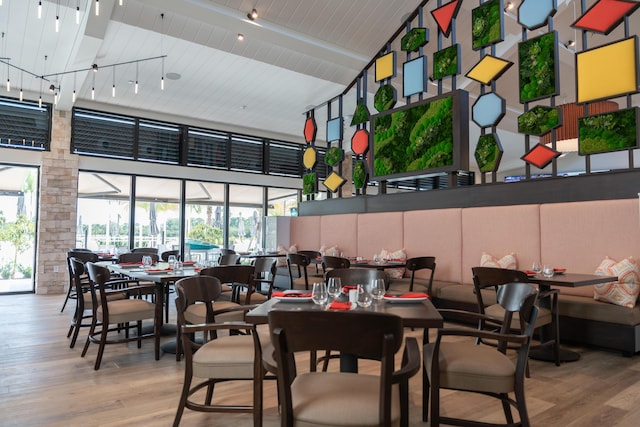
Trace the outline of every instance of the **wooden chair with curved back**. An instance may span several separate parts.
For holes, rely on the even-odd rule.
[[[277,259],[274,257],[258,257],[253,264],[254,266],[254,276],[253,280],[254,290],[257,294],[256,301],[251,300],[252,303],[264,302],[265,299],[270,299],[273,291],[275,277],[277,269]],[[267,286],[266,291],[262,288],[264,284]],[[260,298],[260,296],[265,296],[265,298]]]
[[[118,260],[116,261],[120,264],[125,263],[141,263],[144,256],[151,256],[153,264],[159,262],[159,257],[157,253],[153,253],[141,251],[131,252],[125,253],[118,255]]]
[[[431,410],[430,420],[432,427],[438,426],[442,423],[449,425],[480,426],[497,425],[474,420],[444,417],[440,413],[440,389],[447,389],[480,394],[496,398],[501,401],[506,421],[505,426],[529,426],[529,422],[524,391],[525,374],[530,344],[538,311],[536,304],[537,289],[529,283],[516,282],[499,286],[497,294],[498,303],[504,310],[502,326],[498,332],[481,330],[454,328],[440,328],[435,342],[424,345],[424,362],[428,375],[427,392],[423,395],[424,421],[428,411],[430,394]],[[456,310],[441,310],[442,313],[450,313],[476,320],[492,320],[487,315]],[[517,313],[523,331],[512,333],[511,324]],[[516,346],[517,358],[515,363],[505,354],[508,346],[512,348]],[[495,347],[480,345],[475,341],[479,338],[485,340],[492,340],[498,343]],[[520,421],[514,424],[511,406],[515,406],[518,410]],[[455,341],[446,340],[445,337],[455,337]],[[449,398],[454,398],[460,394],[451,394]],[[510,398],[509,393],[514,393],[515,398]]]
[[[350,268],[351,263],[350,263],[349,259],[343,257],[329,256],[326,255],[322,257],[322,261],[321,263],[323,272],[326,274],[327,271],[338,268],[341,269],[346,269]]]
[[[222,265],[214,267],[209,267],[201,270],[199,275],[205,275],[215,277],[219,279],[222,285],[222,294],[219,299],[241,304],[249,304],[251,301],[241,300],[240,295],[243,289],[250,289],[249,296],[253,293],[253,279],[255,270],[255,266],[249,265],[234,264],[232,265]]]
[[[286,258],[290,281],[290,288],[294,289],[302,287],[306,290],[309,290],[309,281],[307,268],[310,264],[310,258],[306,255],[298,253],[287,253]],[[296,274],[293,274],[295,270]]]
[[[221,255],[218,261],[218,265],[222,266],[229,265],[234,265],[239,263],[241,258],[240,254],[230,253],[228,254]]]
[[[77,250],[77,248],[67,252],[67,265],[69,277],[68,288],[61,310],[61,314],[63,312],[69,299],[76,299],[76,291],[77,287],[74,281],[74,275],[71,268],[70,260],[74,257],[80,259],[83,263],[90,262],[97,262],[99,258],[97,254],[85,249]],[[80,279],[83,284],[89,284],[89,279],[86,272],[80,275]]]
[[[219,310],[217,299],[221,293],[221,284],[217,278],[208,276],[197,276],[180,279],[176,283],[177,298],[176,303],[181,340],[185,355],[185,377],[178,407],[173,425],[178,427],[185,408],[201,412],[253,413],[253,426],[262,426],[262,383],[265,373],[262,367],[262,346],[254,325],[244,322],[244,314],[254,306],[237,306]],[[215,385],[227,381],[253,381],[253,402],[252,406],[212,403]],[[219,336],[219,331],[244,330],[245,334],[232,334]],[[234,321],[228,321],[220,316],[221,311],[240,318]],[[196,400],[195,393],[204,388],[208,389],[201,402]],[[195,341],[195,334],[201,334],[203,342]],[[194,377],[204,379],[192,386]]]
[[[275,348],[282,426],[309,425],[342,426],[348,425],[385,426],[408,425],[408,381],[420,368],[420,356],[417,341],[414,337],[403,338],[402,318],[393,315],[371,312],[352,312],[284,311],[272,310],[268,315],[272,343]],[[378,374],[361,374],[337,372],[302,372],[296,368],[295,352],[331,351],[332,350],[352,354],[362,358],[380,361]],[[395,356],[405,342],[401,369],[395,369]],[[354,395],[358,403],[354,404]]]
[[[370,268],[338,268],[328,271],[326,274],[326,280],[332,277],[339,277],[343,286],[347,285],[364,284],[368,284],[375,279],[381,279],[385,281],[386,286],[389,282],[389,276],[382,270]]]
[[[432,288],[434,275],[436,267],[435,256],[424,256],[422,257],[416,257],[410,258],[406,260],[406,270],[411,272],[409,288],[409,292],[413,292],[414,288],[414,284],[416,276],[416,272],[420,270],[430,270],[430,273],[427,286],[425,291],[430,295],[432,294]]]
[[[313,264],[314,268],[310,274],[311,276],[322,277],[323,273],[318,267],[321,263],[322,254],[318,251],[312,250],[300,250],[296,253],[304,255],[308,257],[310,261],[310,265]]]
[[[171,255],[175,256],[177,260],[181,260],[180,250],[167,250],[169,251],[165,251],[160,254],[160,258],[163,262],[167,262],[169,258]]]
[[[131,248],[131,253],[141,253],[158,255],[158,248],[142,247]]]

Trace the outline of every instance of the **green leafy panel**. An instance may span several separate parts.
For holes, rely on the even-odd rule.
[[[454,76],[460,73],[459,57],[460,55],[460,44],[456,44],[442,50],[438,51],[433,54],[433,80],[438,80],[448,76]]]
[[[354,165],[352,175],[355,189],[360,189],[364,188],[366,184],[367,178],[366,166],[364,161],[357,161]]]
[[[316,173],[308,173],[310,174],[305,174],[303,177],[303,194],[308,195],[314,194],[316,191],[316,185],[317,181],[316,177]]]
[[[472,10],[472,48],[476,50],[489,45],[500,42],[503,38],[502,21],[502,13],[499,0],[491,0],[484,3],[480,6]]]
[[[331,167],[335,166],[343,160],[343,150],[337,147],[332,147],[327,150],[327,151],[325,155],[325,163]]]
[[[538,99],[544,98],[558,94],[558,84],[556,60],[557,56],[557,32],[551,32],[541,36],[522,42],[518,45],[519,67],[519,80],[520,102],[523,103]]]
[[[559,109],[550,107],[541,106],[537,106],[518,117],[518,132],[524,134],[540,136],[550,131],[554,128],[560,126],[560,118]]]
[[[352,120],[350,125],[353,126],[367,122],[369,119],[369,113],[368,109],[364,103],[361,100],[357,102],[356,108],[354,112]]]
[[[419,27],[411,29],[401,40],[401,50],[410,52],[418,50],[420,47],[425,45],[428,41],[427,32],[426,28]]]
[[[502,154],[501,146],[500,145],[495,134],[489,134],[485,135],[480,135],[475,152],[475,158],[480,172],[492,172],[497,170]]]
[[[580,118],[578,121],[579,137],[579,154],[583,155],[607,152],[633,148],[638,146],[637,127],[639,109],[636,107],[628,109]]]
[[[396,92],[395,88],[390,85],[384,85],[379,88],[374,96],[374,107],[378,112],[382,112],[392,108],[395,104],[397,99]]]
[[[375,118],[374,149],[374,175],[378,176],[415,171],[453,165],[453,97],[447,97],[379,117]]]

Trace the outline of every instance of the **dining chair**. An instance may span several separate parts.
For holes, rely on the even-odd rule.
[[[256,301],[251,300],[251,303],[256,303],[263,302],[267,299],[270,299],[273,291],[275,277],[277,270],[277,259],[274,257],[257,257],[253,263],[254,269],[253,285],[256,296]],[[263,288],[263,285],[267,286],[266,292]],[[259,298],[262,296],[266,298]],[[242,300],[242,295],[240,297]]]
[[[277,366],[278,392],[280,402],[281,425],[289,427],[296,425],[353,426],[409,426],[408,409],[408,380],[420,370],[420,356],[417,341],[414,337],[403,338],[402,319],[398,316],[374,312],[284,311],[272,310],[269,314],[269,327]],[[341,372],[303,372],[296,367],[295,352],[334,350],[381,362],[378,374],[364,374]],[[401,368],[395,370],[395,356],[405,342]]]
[[[81,355],[85,356],[91,343],[99,344],[94,369],[98,370],[100,366],[106,344],[122,343],[137,341],[138,348],[141,348],[142,339],[154,339],[155,360],[159,360],[160,354],[160,326],[162,318],[162,310],[158,305],[139,298],[125,298],[112,300],[111,295],[137,295],[138,291],[147,287],[137,284],[132,286],[122,287],[123,281],[118,281],[117,289],[110,288],[109,282],[111,278],[109,270],[92,262],[87,262],[86,267],[91,281],[90,290],[92,297],[92,321],[87,339]],[[153,332],[142,333],[142,320],[153,320]],[[125,338],[110,337],[109,333],[120,332],[124,324]],[[134,328],[138,329],[136,335],[132,337],[129,334],[129,330]],[[156,300],[161,300],[162,296],[158,294]],[[117,325],[117,327],[110,327],[110,325]],[[156,293],[160,292],[156,287]],[[135,322],[135,326],[129,324]]]
[[[310,264],[314,264],[314,272],[310,274],[313,276],[320,277],[324,274],[319,270],[318,265],[321,263],[322,253],[318,251],[312,250],[300,250],[296,252],[306,256],[310,259]]]
[[[501,329],[497,332],[482,330],[455,328],[439,328],[436,340],[424,346],[424,363],[428,373],[427,392],[423,396],[424,412],[427,416],[430,396],[431,407],[430,426],[435,427],[441,424],[453,425],[476,426],[500,425],[529,427],[529,422],[526,404],[524,382],[530,344],[538,311],[536,304],[537,290],[532,284],[518,282],[499,286],[497,293],[498,304],[505,310]],[[499,399],[502,403],[506,424],[487,424],[476,419],[472,420],[441,416],[440,393],[441,389],[447,389],[479,394]],[[484,314],[452,310],[441,310],[442,313],[455,313],[477,321],[491,319]],[[523,330],[512,333],[510,325],[517,313]],[[517,346],[517,357],[515,362],[506,354],[507,346]],[[477,337],[486,340],[495,340],[498,344],[494,347],[480,345],[476,342]],[[520,422],[514,423],[511,407],[517,408]],[[445,337],[455,337],[455,341],[446,340]],[[459,394],[450,395],[451,400],[456,398]],[[514,398],[509,397],[509,393],[514,393]]]
[[[222,321],[218,318],[215,299],[221,292],[221,284],[217,278],[205,276],[179,279],[176,283],[176,305],[185,357],[185,373],[183,386],[173,425],[178,427],[185,408],[205,412],[242,413],[253,413],[253,426],[262,426],[262,384],[265,372],[262,366],[262,346],[254,325],[244,322],[243,315],[254,306],[240,306],[225,308],[226,313],[234,313],[242,318],[237,321]],[[251,381],[253,385],[253,405],[244,405],[213,403],[215,385],[227,381]],[[220,336],[221,331],[244,330],[244,334],[232,334]],[[197,400],[196,392],[206,387],[206,394]],[[194,308],[205,315],[204,319],[199,316],[192,317]],[[202,380],[193,385],[194,377]],[[196,340],[196,334],[202,336],[201,340]]]
[[[253,280],[255,269],[254,265],[231,264],[233,265],[222,265],[214,267],[208,267],[201,270],[199,275],[205,275],[215,277],[219,279],[222,285],[222,294],[220,297],[221,300],[225,300],[240,304],[247,304],[251,302],[246,300],[247,294],[244,294],[245,300],[241,299],[241,292],[249,290],[249,298],[253,292]]]
[[[343,286],[347,285],[366,284],[370,284],[372,280],[379,279],[384,280],[386,288],[388,287],[389,279],[387,274],[382,270],[371,268],[337,268],[327,272],[325,276],[327,283],[330,277],[339,277]]]
[[[435,256],[424,256],[422,257],[415,257],[407,259],[405,269],[411,272],[409,288],[409,292],[413,292],[416,272],[422,270],[430,270],[430,273],[426,291],[428,295],[432,295],[432,288],[434,275],[436,267]]]
[[[97,262],[99,258],[97,254],[87,250],[75,250],[68,251],[66,259],[69,278],[68,287],[64,301],[60,312],[63,313],[69,299],[76,299],[76,286],[74,282],[74,276],[71,267],[70,258],[75,257],[85,262]],[[80,279],[84,285],[89,283],[88,275],[81,273]]]
[[[478,311],[493,320],[479,320],[479,329],[485,329],[493,325],[494,329],[500,327],[504,314],[504,309],[498,304],[485,305],[483,293],[486,297],[486,289],[496,290],[499,285],[512,282],[528,282],[528,278],[525,272],[516,270],[488,267],[473,267],[472,269],[475,292],[478,304]],[[549,325],[553,332],[551,339],[545,342],[541,342],[539,346],[552,346],[555,364],[560,366],[560,352],[558,298],[558,289],[551,289],[539,292],[538,297],[540,301],[544,302],[544,306],[539,307],[539,311],[535,325],[535,329]],[[514,330],[520,330],[519,320],[517,313],[510,327]]]
[[[69,282],[73,284],[74,290],[74,294],[76,301],[76,307],[67,336],[67,338],[71,338],[69,347],[74,348],[81,327],[91,327],[92,314],[84,312],[91,309],[92,305],[91,300],[91,294],[89,288],[90,284],[83,259],[71,256],[67,261],[70,267],[71,281]],[[86,281],[82,278],[87,277]]]
[[[321,265],[323,271],[326,275],[326,272],[332,269],[340,268],[342,269],[346,269],[350,268],[351,263],[350,263],[349,259],[342,257],[328,256],[326,255],[322,257]]]
[[[310,258],[306,255],[298,253],[287,253],[286,258],[290,282],[290,288],[295,289],[304,286],[304,290],[309,290],[309,283],[307,267],[310,265]],[[295,270],[297,274],[293,274]]]
[[[227,254],[221,255],[218,261],[218,265],[224,266],[225,265],[234,265],[239,263],[240,261],[241,256],[239,254],[233,253],[229,253]]]
[[[141,263],[144,256],[150,256],[153,263],[157,263],[159,261],[159,257],[157,253],[153,253],[141,251],[137,251],[135,252],[131,252],[125,253],[118,255],[117,263]],[[141,249],[147,249],[146,247]]]
[[[149,254],[158,255],[158,250],[157,248],[143,247],[135,247],[137,248],[132,248],[130,252],[133,253],[142,253]]]
[[[160,254],[160,258],[163,262],[167,262],[169,258],[171,255],[175,256],[177,260],[181,260],[180,250],[167,250],[169,251],[165,251]]]

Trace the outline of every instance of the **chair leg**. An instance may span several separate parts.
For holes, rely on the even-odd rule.
[[[108,331],[108,325],[104,323],[103,322],[102,329],[100,335],[100,340],[98,352],[95,363],[94,370],[99,370],[100,365],[106,343]]]
[[[401,427],[409,427],[409,386],[408,381],[404,381],[399,385],[401,412]]]
[[[431,410],[430,421],[430,427],[439,427],[439,391],[438,387],[433,387],[432,384],[430,388],[429,385],[426,387],[430,389]]]
[[[530,425],[526,403],[524,391],[524,385],[521,381],[515,384],[515,398],[518,411],[520,419],[521,427],[529,427]]]
[[[142,337],[141,339],[142,333],[142,322],[143,321],[139,320],[135,323],[137,323],[137,348],[140,349],[142,344]]]
[[[501,394],[501,401],[506,421],[509,424],[513,424],[513,418],[511,410],[511,405],[508,399],[508,395],[506,394]]]
[[[211,405],[211,403],[213,395],[215,383],[213,380],[209,380],[208,382],[206,395],[205,400],[205,404],[207,405]]]
[[[554,331],[554,342],[553,346],[554,356],[556,366],[560,366],[560,342],[559,321],[558,316],[556,311],[556,318],[555,318],[553,323],[554,323],[553,327]]]
[[[423,362],[422,372],[422,376],[423,386],[422,390],[423,396],[423,400],[422,421],[426,422],[428,418],[429,406],[429,397],[430,387],[426,367]]]
[[[81,357],[85,357],[87,351],[90,344],[90,339],[95,333],[95,329],[97,324],[97,320],[94,315],[92,321],[90,328],[83,350],[81,354]]]
[[[189,391],[191,384],[192,377],[189,369],[187,368],[185,371],[185,378],[179,403],[174,420],[173,427],[178,427],[185,408],[188,399]]]

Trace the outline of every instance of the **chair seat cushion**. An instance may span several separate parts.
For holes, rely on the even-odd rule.
[[[191,324],[199,324],[206,323],[206,308],[205,304],[197,303],[188,306],[184,312],[185,320]],[[233,321],[244,321],[244,312],[238,311],[239,312],[224,313],[216,315],[214,321],[219,323]],[[228,301],[216,301],[213,305],[214,311],[237,306],[240,304]]]
[[[253,292],[251,295],[250,302],[247,304],[260,304],[268,300],[266,296],[262,294],[257,292]],[[246,296],[246,292],[240,292],[239,297],[239,301],[241,304],[245,304]]]
[[[146,319],[154,319],[156,306],[152,303],[141,299],[121,299],[108,302],[109,320],[107,321],[111,324],[122,323]],[[104,321],[103,316],[102,307],[100,306],[97,310],[97,316],[100,321]]]
[[[252,335],[231,335],[219,337],[209,342],[196,351],[193,357],[193,375],[202,378],[237,379],[253,379],[254,374],[254,344]]]
[[[291,386],[293,414],[296,421],[296,426],[379,426],[379,400],[380,378],[376,376],[360,374],[331,372],[327,373],[313,372],[311,373],[298,374]],[[400,402],[397,386],[393,386],[392,399],[392,425],[399,425],[400,413]]]
[[[509,357],[500,352],[494,347],[482,345],[477,345],[473,342],[441,342],[439,350],[440,385],[444,388],[502,393],[508,393],[514,391],[514,383],[516,366]],[[431,376],[431,364],[433,357],[434,342],[424,346],[425,361],[429,376]]]
[[[553,319],[550,308],[539,307],[538,315],[536,319],[535,326],[536,328],[545,325],[551,324]],[[485,308],[485,314],[490,317],[502,321],[504,318],[505,313],[503,308],[499,304],[495,304]],[[519,313],[515,312],[511,324],[511,328],[515,330],[520,330],[520,326]]]

